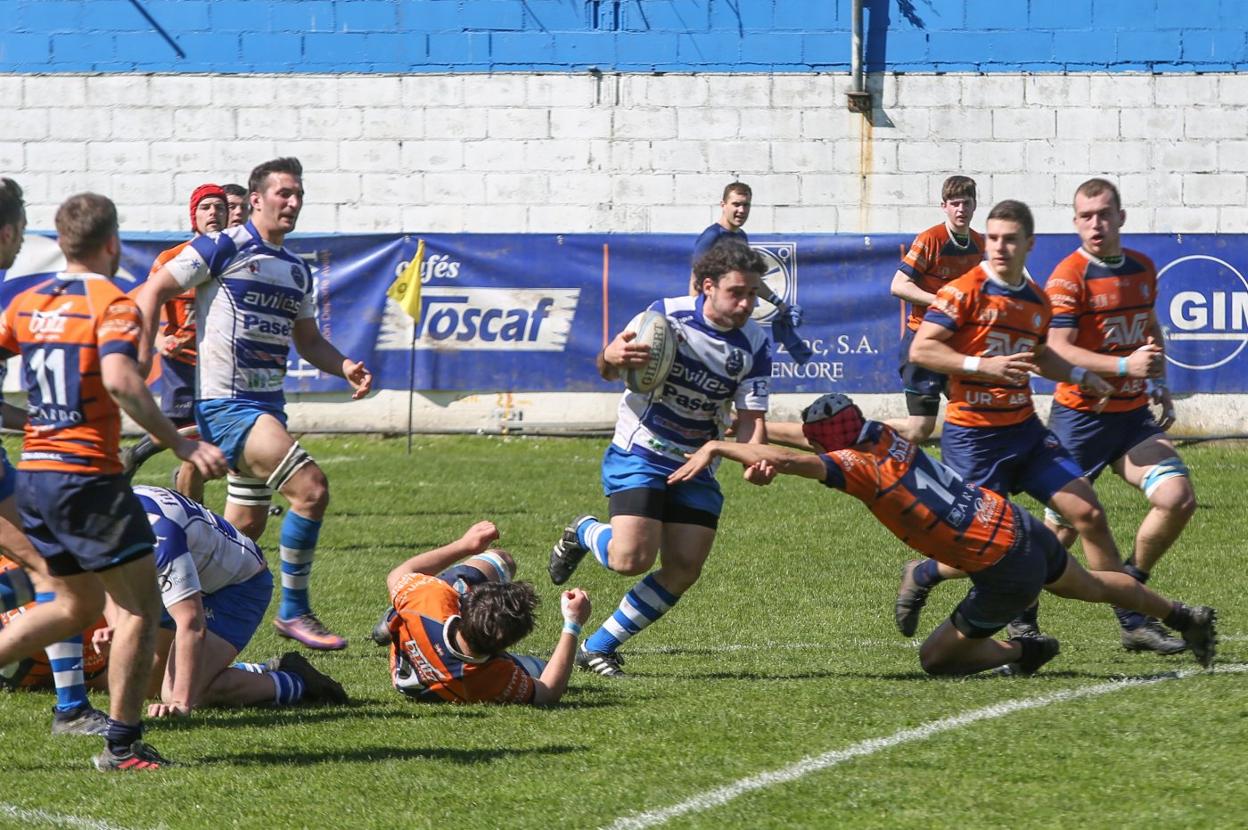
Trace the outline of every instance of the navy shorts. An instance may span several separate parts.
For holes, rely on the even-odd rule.
[[[194,422],[193,408],[195,396],[196,369],[194,365],[161,357],[161,381],[162,385],[161,410],[177,426],[182,427]]]
[[[1033,415],[1022,423],[1005,427],[966,427],[945,423],[941,438],[942,461],[968,481],[1004,496],[1024,491],[1046,506],[1054,494],[1074,480],[1082,477],[1083,471],[1062,445],[1058,438]]]
[[[1147,406],[1124,412],[1100,413],[1079,411],[1054,402],[1048,425],[1089,479],[1095,479],[1106,467],[1124,456],[1134,447],[1155,436],[1164,434]]]
[[[946,394],[948,379],[946,375],[935,372],[910,361],[909,352],[915,333],[908,329],[901,341],[899,352],[899,371],[907,401],[907,412],[912,415],[935,416],[938,412],[941,395]]]
[[[973,586],[951,616],[954,626],[967,637],[986,638],[992,636],[1035,602],[1044,586],[1061,577],[1067,567],[1069,554],[1050,530],[1021,508],[1012,505],[1018,524],[1018,535],[1011,550],[997,562],[985,569],[968,574]]]
[[[28,537],[54,576],[70,576],[88,572],[100,572],[152,553],[156,540],[142,505],[130,488],[128,480],[123,474],[107,475],[76,474],[45,471],[22,471],[17,482],[17,502],[21,519]]]

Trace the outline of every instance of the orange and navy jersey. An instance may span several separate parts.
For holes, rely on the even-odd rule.
[[[981,264],[937,291],[937,298],[928,309],[924,319],[950,330],[954,335],[946,343],[955,350],[969,356],[995,356],[1034,351],[1044,342],[1051,315],[1049,298],[1028,275],[1018,288],[1008,286],[992,273],[986,264]],[[951,373],[949,377],[946,422],[969,427],[1001,427],[1020,423],[1035,414],[1028,380],[1016,385]]]
[[[926,230],[917,235],[903,259],[899,269],[923,290],[935,294],[945,284],[972,269],[984,258],[984,239],[982,234],[971,230],[965,244],[959,244],[946,223],[942,223]],[[908,329],[916,332],[923,321],[926,307],[912,305],[907,322]]]
[[[0,677],[0,686],[16,689],[50,689],[54,687],[53,673],[46,654],[42,650],[7,667]],[[84,677],[88,682],[103,675],[107,668],[108,660],[107,646],[98,650],[90,644],[95,631],[108,625],[102,616],[97,622],[83,632],[84,643],[83,664]],[[22,606],[0,613],[0,630],[35,606],[36,602],[30,602]],[[19,567],[16,563],[0,554],[0,573]]]
[[[953,470],[933,458],[880,422],[868,422],[856,447],[821,455],[827,471],[824,483],[859,499],[889,531],[911,548],[938,561],[969,573],[994,565],[1011,550],[1024,533],[1016,507],[1000,495],[968,483]]]
[[[196,332],[194,311],[195,301],[195,289],[190,289],[175,296],[164,305],[162,337],[173,337],[188,344],[170,359],[193,366],[197,363],[195,346]],[[156,258],[149,273],[149,277],[157,272],[189,245],[190,239],[162,252]]]
[[[1075,330],[1074,344],[1086,350],[1125,358],[1145,343],[1153,330],[1157,277],[1154,264],[1146,255],[1125,249],[1121,262],[1110,266],[1080,248],[1059,263],[1046,282],[1045,290],[1052,304],[1053,316],[1050,327]],[[1148,405],[1146,379],[1105,376],[1115,390],[1100,412],[1120,412],[1133,410]],[[1054,401],[1072,409],[1091,412],[1098,411],[1099,398],[1085,395],[1076,384],[1058,383]]]
[[[22,356],[23,385],[28,394],[28,418],[19,470],[46,471],[81,474],[114,474],[122,471],[118,453],[120,434],[120,410],[101,382],[101,358],[120,353],[137,360],[141,316],[133,300],[107,278],[97,274],[61,273],[15,296],[0,318],[0,350]]]
[[[459,619],[460,595],[451,585],[435,576],[415,573],[406,576],[399,582],[392,600],[396,613],[390,624],[392,639],[390,658],[392,680],[396,688],[410,696],[424,699],[456,702],[530,703],[536,690],[533,678],[518,659],[506,653],[479,660],[462,653],[455,647],[452,632]]]

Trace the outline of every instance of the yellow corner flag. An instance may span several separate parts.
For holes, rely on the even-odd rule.
[[[403,272],[392,284],[387,291],[387,295],[396,301],[404,312],[414,319],[418,319],[420,309],[421,277],[421,268],[424,256],[425,246],[423,239],[418,242],[417,251],[408,266]]]

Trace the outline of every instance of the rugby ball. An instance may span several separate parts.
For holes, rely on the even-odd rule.
[[[648,345],[650,349],[649,360],[645,365],[624,370],[623,377],[627,388],[635,393],[648,394],[663,383],[672,367],[677,349],[675,334],[666,316],[658,311],[646,310],[637,315],[630,321],[625,330],[636,333],[635,343]]]

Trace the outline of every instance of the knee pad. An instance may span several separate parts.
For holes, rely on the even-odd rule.
[[[1189,470],[1181,459],[1176,456],[1163,460],[1149,469],[1144,475],[1140,484],[1140,488],[1148,498],[1166,480],[1177,477],[1185,477],[1189,476]]]
[[[1058,512],[1046,506],[1044,512],[1046,522],[1054,525],[1060,528],[1070,529],[1074,530],[1074,526],[1063,516]]]
[[[315,462],[308,452],[301,447],[299,443],[294,442],[282,460],[274,470],[265,483],[271,491],[280,491],[299,469],[308,464]]]
[[[245,476],[232,471],[227,474],[227,502],[246,507],[266,507],[270,504],[273,492],[264,480]]]

